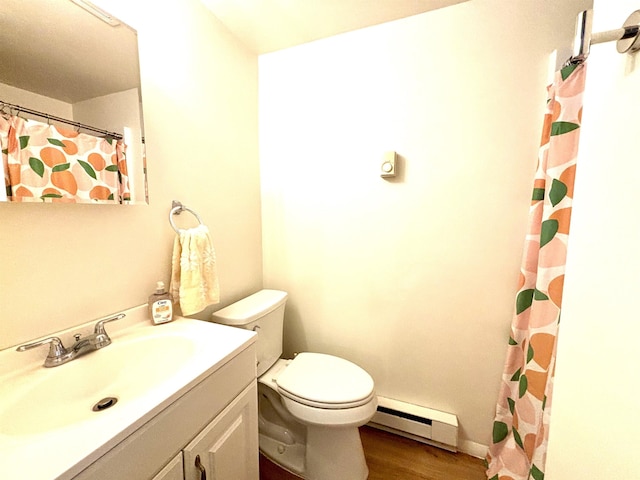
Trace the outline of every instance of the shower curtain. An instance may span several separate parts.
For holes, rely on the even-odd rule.
[[[520,278],[506,360],[493,428],[493,436],[487,457],[487,477],[491,480],[542,480],[544,476],[558,329],[560,318],[566,258],[581,120],[586,64],[568,65],[557,73],[554,82],[548,89],[549,94],[529,216],[529,226],[525,241]]]
[[[2,147],[2,169],[5,182],[5,193],[2,198],[14,202],[122,203],[130,201],[129,181],[126,158],[126,145],[120,140],[98,137],[16,116],[0,115],[0,143]]]

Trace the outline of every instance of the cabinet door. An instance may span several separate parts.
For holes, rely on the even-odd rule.
[[[184,450],[184,466],[185,480],[259,480],[258,461],[257,387],[255,380],[206,427],[200,433]]]
[[[152,480],[183,480],[183,455],[181,451],[177,456],[172,459]]]

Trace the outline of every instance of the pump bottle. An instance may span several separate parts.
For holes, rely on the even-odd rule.
[[[157,325],[169,322],[173,320],[173,306],[172,297],[170,293],[166,291],[164,282],[158,280],[156,290],[149,298],[148,303],[149,315],[152,322]]]

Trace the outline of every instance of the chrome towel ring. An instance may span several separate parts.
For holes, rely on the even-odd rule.
[[[180,230],[175,224],[173,219],[173,215],[178,215],[184,211],[186,211],[194,215],[200,225],[204,224],[203,223],[199,215],[193,210],[189,208],[184,206],[181,202],[174,200],[172,202],[172,207],[169,214],[169,221],[173,229],[179,234]]]

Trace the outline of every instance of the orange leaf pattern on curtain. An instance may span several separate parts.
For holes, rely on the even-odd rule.
[[[493,427],[493,436],[487,457],[489,480],[543,480],[546,457],[558,330],[560,316],[573,193],[586,71],[586,64],[569,66],[556,73],[555,82],[549,89],[549,100],[547,106],[529,216],[529,229],[525,241],[519,291],[516,297],[516,307]]]
[[[123,142],[108,138],[101,138],[14,116],[0,119],[0,141],[2,141],[2,157],[5,174],[5,186],[9,200],[19,202],[47,201],[52,202],[87,203],[122,203],[130,200],[129,185],[126,164],[126,146]]]

